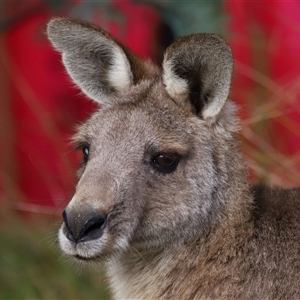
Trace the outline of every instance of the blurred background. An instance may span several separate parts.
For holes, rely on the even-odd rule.
[[[65,16],[83,19],[95,23],[108,31],[142,57],[160,63],[165,49],[176,37],[199,32],[212,32],[221,34],[232,47],[235,58],[235,69],[231,97],[239,106],[242,120],[242,146],[250,168],[249,178],[254,182],[260,181],[290,187],[300,184],[299,170],[300,162],[300,1],[232,1],[228,0],[202,1],[85,1],[81,0],[57,1],[48,0],[12,1],[1,0],[0,6],[0,220],[0,299],[107,299],[109,295],[101,266],[79,266],[61,255],[57,247],[56,235],[61,213],[71,196],[76,182],[75,171],[80,162],[80,155],[74,152],[69,142],[76,124],[85,120],[97,107],[84,97],[70,81],[62,66],[60,57],[51,47],[45,34],[46,24],[52,16]]]

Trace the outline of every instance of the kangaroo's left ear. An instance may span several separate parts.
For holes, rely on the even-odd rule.
[[[212,34],[198,34],[180,38],[168,47],[165,54],[163,64],[163,69],[164,73],[163,78],[166,90],[172,99],[173,99],[179,104],[183,104],[187,101],[191,102],[198,116],[213,123],[227,99],[229,94],[233,69],[233,59],[231,50],[227,43],[219,36]]]

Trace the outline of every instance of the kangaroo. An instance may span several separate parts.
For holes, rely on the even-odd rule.
[[[240,142],[238,137],[239,125],[236,106],[229,98],[233,67],[233,56],[230,48],[222,38],[213,34],[196,34],[179,38],[166,49],[161,68],[148,61],[143,61],[103,30],[93,25],[77,20],[57,18],[48,23],[48,36],[55,48],[62,53],[63,62],[69,75],[85,94],[101,106],[84,124],[80,125],[74,137],[74,142],[83,155],[83,162],[78,174],[79,179],[74,195],[63,213],[63,224],[59,231],[59,243],[63,252],[80,261],[89,262],[104,262],[113,299],[300,299],[300,188],[286,189],[261,185],[251,185],[248,180],[246,163],[240,149]]]

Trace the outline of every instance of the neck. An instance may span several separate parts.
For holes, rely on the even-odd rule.
[[[221,296],[217,291],[221,289],[224,293],[223,298],[229,298],[230,290],[227,288],[232,286],[232,274],[238,274],[238,272],[233,272],[237,265],[243,265],[243,258],[238,256],[237,249],[242,249],[246,243],[245,242],[252,233],[252,226],[250,222],[237,223],[228,219],[194,241],[186,244],[160,249],[145,250],[132,248],[127,252],[111,260],[107,265],[111,288],[113,295],[113,299],[175,299],[206,298],[216,298]]]

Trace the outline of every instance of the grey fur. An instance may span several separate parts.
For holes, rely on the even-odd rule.
[[[167,49],[162,70],[148,62],[144,63],[102,30],[88,24],[73,20],[55,19],[49,23],[48,30],[49,37],[55,47],[62,52],[67,70],[75,82],[92,98],[102,104],[102,108],[80,127],[74,138],[76,144],[89,146],[88,159],[79,172],[79,179],[74,196],[66,209],[66,215],[75,234],[80,231],[91,215],[107,215],[107,224],[101,237],[76,244],[66,237],[67,228],[65,223],[59,233],[60,246],[65,253],[86,261],[103,261],[106,266],[112,293],[114,299],[300,299],[299,227],[300,189],[287,190],[262,186],[251,186],[247,179],[247,169],[241,152],[237,132],[239,128],[235,105],[228,99],[233,63],[230,48],[221,38],[214,35],[194,35],[179,39]],[[175,154],[181,158],[175,171],[163,173],[157,169],[154,157],[160,154]],[[122,74],[120,86],[109,74],[120,69]],[[113,57],[119,57],[121,68],[115,66]]]

